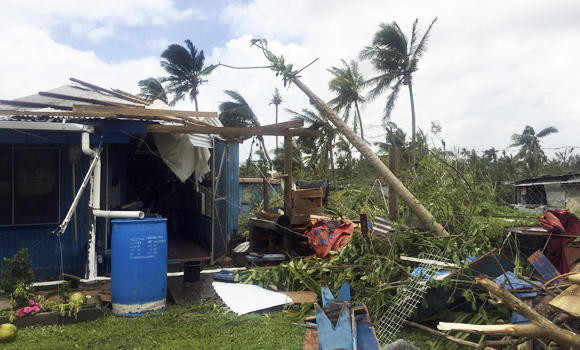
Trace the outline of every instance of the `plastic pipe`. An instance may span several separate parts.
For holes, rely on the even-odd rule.
[[[90,134],[84,131],[81,138],[81,147],[83,153],[93,158],[98,157],[97,159],[93,173],[89,203],[89,206],[94,210],[100,209],[100,199],[101,177],[101,161],[97,151],[90,148]],[[96,279],[97,275],[96,243],[96,217],[94,216],[89,218],[88,261],[86,275],[87,279],[92,280]]]
[[[111,218],[134,218],[143,219],[145,215],[143,211],[112,211],[93,209],[93,213],[96,217]]]

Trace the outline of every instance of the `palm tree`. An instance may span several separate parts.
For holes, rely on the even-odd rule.
[[[365,84],[365,80],[359,71],[357,62],[353,60],[349,63],[342,59],[343,68],[333,67],[327,70],[334,76],[330,81],[329,86],[330,90],[337,93],[337,97],[329,101],[330,106],[334,108],[337,112],[344,111],[343,117],[346,123],[348,122],[353,104],[355,108],[354,130],[357,131],[357,120],[360,127],[360,135],[364,141],[364,134],[362,121],[359,108],[359,105],[365,102],[365,99],[362,95],[361,91]]]
[[[170,82],[167,86],[167,91],[174,94],[174,98],[171,102],[172,105],[184,98],[187,93],[190,97],[191,101],[195,103],[195,110],[198,111],[198,102],[197,97],[199,93],[199,85],[208,81],[203,78],[211,73],[218,65],[211,65],[204,68],[204,62],[205,58],[203,50],[199,51],[197,49],[190,40],[185,40],[187,48],[177,44],[169,45],[167,49],[163,52],[161,56],[164,60],[161,61],[161,65],[170,76],[162,78],[162,82]]]
[[[556,128],[551,126],[542,130],[536,134],[534,129],[530,126],[526,126],[521,134],[513,134],[511,138],[513,143],[508,147],[521,147],[515,158],[523,160],[523,162],[530,174],[535,175],[541,163],[546,161],[547,158],[541,147],[539,138],[545,137],[550,134],[558,132]]]
[[[158,79],[151,77],[149,78],[138,81],[138,85],[140,88],[140,93],[137,95],[140,97],[150,101],[154,101],[158,99],[162,101],[168,105],[168,98],[166,90]]]
[[[299,137],[298,142],[304,152],[309,154],[308,161],[309,166],[313,169],[320,160],[325,170],[328,169],[328,165],[330,165],[332,179],[334,183],[335,172],[334,155],[335,139],[337,135],[337,130],[323,115],[307,109],[303,109],[300,113],[286,108],[286,111],[298,118],[304,120],[309,129],[322,130],[323,136],[315,139],[308,137]]]
[[[269,105],[275,105],[275,123],[278,124],[278,108],[281,103],[282,103],[282,99],[277,88],[275,88],[274,92],[270,101]],[[275,140],[276,144],[276,150],[278,147],[278,137],[277,135]]]
[[[412,121],[412,142],[414,150],[416,138],[416,121],[412,83],[412,75],[418,68],[418,63],[425,51],[430,32],[437,18],[435,18],[419,41],[417,28],[418,18],[414,21],[412,29],[410,42],[395,21],[390,24],[382,23],[379,30],[375,35],[371,46],[364,48],[360,55],[362,59],[370,59],[374,67],[382,74],[367,81],[367,84],[374,86],[369,95],[371,99],[376,98],[391,86],[391,92],[387,99],[384,120],[388,121],[402,85],[406,85],[409,91]]]
[[[232,90],[227,90],[223,91],[233,100],[220,103],[219,108],[220,113],[219,118],[224,126],[241,127],[259,127],[260,123],[257,118],[257,117],[245,99],[241,95],[239,92]],[[266,157],[271,166],[273,166],[272,161],[267,151],[264,141],[263,136],[259,135],[255,137],[259,140]],[[250,159],[252,155],[250,151]]]

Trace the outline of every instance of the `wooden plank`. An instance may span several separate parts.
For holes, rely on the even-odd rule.
[[[543,255],[541,251],[538,250],[528,257],[528,260],[546,281],[550,281],[560,275],[559,271],[555,268],[551,262]]]
[[[208,117],[213,118],[217,117],[217,112],[202,112],[179,110],[153,109],[126,107],[105,106],[83,105],[74,105],[72,110],[86,113],[90,112],[101,113],[106,113],[129,116],[140,116],[138,117],[147,116],[158,117],[162,116],[169,117]]]
[[[280,291],[280,293],[282,293],[288,296],[293,299],[293,304],[298,304],[307,303],[311,304],[317,301],[317,294],[311,291]]]
[[[292,161],[293,141],[291,136],[284,136],[284,173],[287,175],[284,180],[284,213],[287,217],[291,218],[292,214]]]
[[[147,132],[158,133],[188,133],[207,134],[224,135],[243,136],[247,135],[286,136],[305,136],[318,137],[323,134],[318,130],[302,129],[272,130],[262,127],[251,128],[239,127],[224,127],[197,125],[180,126],[166,125],[147,125]]]
[[[580,317],[580,284],[573,284],[565,290],[559,295],[554,298],[549,304],[575,317]]]
[[[93,104],[109,106],[127,107],[132,105],[126,104],[113,102],[82,97],[63,94],[48,92],[40,91],[38,94],[41,96],[56,98],[73,101],[84,102]]]
[[[13,116],[51,116],[55,117],[78,118],[113,118],[116,116],[97,114],[91,114],[83,113],[68,111],[33,111],[11,110],[0,110],[0,115]]]
[[[9,105],[22,107],[41,108],[52,108],[56,109],[69,111],[73,109],[71,107],[52,104],[45,103],[29,102],[24,101],[6,100],[0,99],[0,104],[5,104]]]
[[[261,126],[263,129],[276,130],[280,130],[294,128],[299,128],[304,126],[304,121],[301,119],[294,119],[289,121],[283,122],[276,124],[272,124]]]
[[[77,83],[98,91],[104,92],[113,96],[121,98],[131,102],[149,105],[153,102],[145,100],[133,95],[131,96],[126,96],[122,94],[109,89],[108,89],[74,78],[71,77],[70,80]]]

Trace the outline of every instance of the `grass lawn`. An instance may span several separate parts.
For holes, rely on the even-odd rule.
[[[301,349],[304,331],[301,327],[291,325],[292,320],[283,312],[264,313],[239,316],[214,303],[206,303],[184,306],[171,306],[165,311],[134,318],[122,318],[109,315],[95,321],[64,326],[48,326],[24,329],[20,329],[16,340],[12,343],[2,344],[0,348],[5,349]]]

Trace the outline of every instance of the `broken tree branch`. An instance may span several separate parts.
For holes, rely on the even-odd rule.
[[[521,314],[530,320],[531,323],[527,325],[515,325],[511,324],[501,325],[477,325],[446,323],[440,322],[437,329],[444,330],[458,330],[481,334],[510,335],[549,339],[565,346],[570,346],[574,348],[580,348],[580,335],[568,330],[562,329],[538,313],[504,288],[499,286],[489,279],[477,277],[476,282],[482,287],[501,300],[511,309]]]
[[[454,337],[448,334],[438,331],[417,323],[409,321],[404,322],[409,325],[425,331],[434,335],[440,336],[450,341],[466,346],[474,348],[479,349],[479,348],[487,350],[494,350],[494,348],[489,347],[485,347],[481,348],[479,344],[469,341]]]

